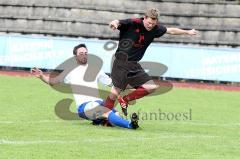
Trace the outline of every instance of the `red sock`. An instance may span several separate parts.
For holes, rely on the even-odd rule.
[[[112,110],[114,107],[115,100],[113,100],[108,96],[106,100],[105,101],[104,106]]]
[[[146,91],[146,89],[141,86],[139,87],[134,91],[127,95],[122,98],[127,102],[137,99],[141,98],[149,94],[150,93]]]

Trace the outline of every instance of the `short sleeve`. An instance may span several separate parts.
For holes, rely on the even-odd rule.
[[[70,74],[66,74],[68,75],[64,77],[62,82],[66,84],[71,84],[71,73],[68,73]]]
[[[167,28],[166,27],[162,25],[158,25],[155,33],[155,38],[161,37],[162,36],[167,32]]]
[[[111,86],[112,86],[112,79],[102,71],[100,71],[97,78],[98,83],[100,83],[104,85]]]
[[[132,19],[125,19],[123,20],[119,20],[120,26],[116,29],[121,30],[125,30],[129,28],[133,23]]]

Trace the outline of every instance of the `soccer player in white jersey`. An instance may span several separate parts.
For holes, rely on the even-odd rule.
[[[110,125],[117,126],[125,128],[134,129],[138,129],[138,117],[136,113],[132,113],[131,121],[126,120],[119,116],[115,109],[111,110],[104,106],[104,101],[100,97],[98,89],[98,81],[106,85],[111,85],[111,79],[105,73],[100,71],[97,76],[95,80],[91,82],[87,82],[84,80],[84,76],[87,69],[89,67],[87,62],[88,60],[88,50],[85,44],[80,44],[73,48],[73,54],[77,63],[75,68],[71,72],[66,75],[62,76],[63,72],[54,78],[52,78],[47,75],[43,74],[42,70],[35,68],[31,69],[31,73],[36,77],[40,79],[44,82],[50,85],[56,85],[62,83],[73,85],[72,90],[74,96],[75,102],[77,106],[78,114],[80,117],[88,120],[92,120],[94,124],[110,123]],[[85,86],[87,88],[93,88],[94,91],[91,91],[91,95],[78,94],[75,85]]]

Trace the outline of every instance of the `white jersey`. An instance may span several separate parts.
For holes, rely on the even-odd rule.
[[[71,84],[73,94],[76,104],[77,107],[83,103],[92,101],[101,100],[100,97],[98,89],[98,82],[100,82],[106,85],[110,85],[111,83],[111,78],[108,77],[104,72],[100,71],[94,80],[95,81],[88,82],[84,80],[84,76],[88,66],[87,64],[85,65],[80,65],[72,70],[64,79],[64,83]],[[83,86],[84,88],[81,87]],[[77,90],[80,89],[82,90]]]

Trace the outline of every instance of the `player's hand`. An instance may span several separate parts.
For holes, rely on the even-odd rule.
[[[43,74],[42,70],[39,69],[35,67],[30,70],[31,74],[33,74],[35,77],[40,78],[44,75]]]
[[[114,30],[118,28],[119,24],[119,21],[118,20],[114,20],[109,23],[110,28]]]
[[[186,33],[189,35],[197,35],[198,33],[199,32],[194,29],[191,30],[190,30]]]

